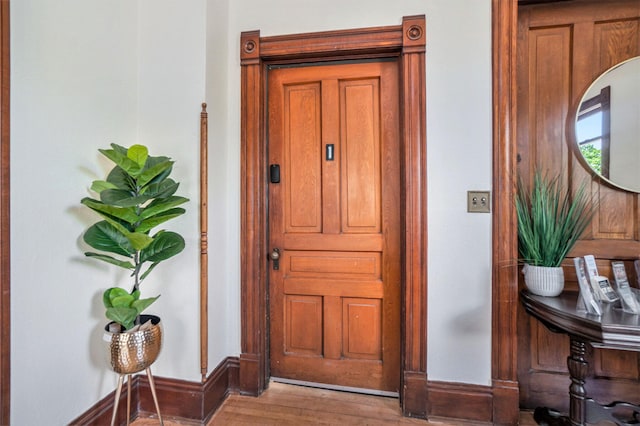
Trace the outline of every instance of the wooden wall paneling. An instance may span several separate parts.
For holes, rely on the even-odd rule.
[[[638,355],[633,352],[629,352],[609,350],[594,350],[593,368],[593,372],[596,376],[622,379],[639,380]]]
[[[542,371],[551,372],[566,372],[566,366],[567,348],[569,344],[569,338],[563,334],[553,333],[549,332],[540,322],[530,317],[531,345],[528,349],[532,355],[531,364],[531,368]]]
[[[583,93],[599,74],[614,64],[640,53],[639,34],[640,2],[633,0],[614,0],[604,3],[591,0],[576,1],[521,7],[519,17],[518,79],[520,90],[518,94],[518,150],[521,158],[520,171],[530,175],[538,164],[563,173],[563,178],[574,189],[585,179],[591,187],[592,193],[601,203],[589,229],[568,256],[595,254],[601,275],[611,276],[610,260],[627,259],[627,271],[635,277],[631,262],[640,252],[638,224],[638,195],[620,190],[598,179],[591,179],[589,172],[577,157],[568,141],[572,136],[572,117]],[[525,315],[518,314],[519,343],[519,374],[522,407],[532,407],[545,404],[564,409],[565,400],[559,398],[567,393],[566,363],[563,355],[568,343]],[[592,360],[588,389],[593,389],[605,400],[613,400],[630,390],[637,394],[640,387],[633,379],[638,377],[638,354],[615,351],[590,350],[588,355]],[[569,258],[563,263],[568,288],[577,288],[572,262]],[[557,41],[550,44],[548,37]]]
[[[181,424],[206,424],[230,393],[238,391],[238,380],[239,360],[235,357],[228,357],[220,362],[204,382],[200,383],[160,377],[154,377],[161,414],[165,420],[175,420]],[[131,404],[131,419],[142,417],[157,417],[149,383],[146,375],[134,375],[132,379]],[[68,424],[75,426],[101,426],[109,424],[113,413],[115,391],[113,391]],[[116,424],[120,425],[126,422],[126,407],[127,387],[125,387],[120,398]]]
[[[492,420],[495,425],[517,425],[519,392],[517,378],[517,314],[518,310],[517,265],[517,233],[514,203],[517,152],[516,147],[516,52],[517,18],[518,9],[516,0],[492,0],[492,6],[493,128],[493,172],[492,261],[492,391],[493,399]]]
[[[529,184],[530,179],[536,169],[552,174],[563,172],[564,183],[567,184],[568,145],[557,142],[564,140],[564,124],[559,122],[557,117],[566,115],[568,108],[569,88],[569,76],[571,28],[567,26],[560,26],[533,28],[527,24],[524,29],[528,33],[518,55],[527,58],[527,63],[520,68],[527,68],[519,74],[519,107],[526,105],[525,113],[520,115],[522,120],[518,126],[518,147],[521,161],[519,167],[518,174]],[[553,59],[539,55],[539,52],[548,52]]]
[[[592,237],[599,240],[631,240],[635,238],[637,225],[635,218],[636,202],[637,194],[620,191],[596,180],[591,183],[591,192],[596,200],[603,200],[598,205],[590,227]]]
[[[2,325],[0,332],[0,424],[10,424],[10,293],[10,184],[9,180],[10,172],[10,70],[10,33],[9,0],[0,1],[0,321]]]
[[[576,74],[582,78],[577,78],[585,88],[600,74],[621,61],[640,54],[640,31],[638,18],[632,19],[624,16],[617,19],[600,22],[594,22],[585,37],[592,36],[594,41],[591,58],[591,62],[586,70],[577,70]],[[636,217],[637,201],[638,195],[600,184],[596,184],[594,190],[599,200],[607,200],[600,204],[595,219],[592,223],[592,229],[593,237],[599,239],[615,239],[634,240],[639,231]],[[576,94],[576,104],[581,96],[582,91]]]
[[[541,371],[529,378],[528,383],[528,388],[522,389],[522,402],[521,407],[531,409],[538,407],[550,407],[561,412],[569,412],[569,399],[568,390],[571,383],[568,375],[555,372],[547,372]]]
[[[489,422],[493,418],[492,407],[492,392],[491,387],[485,386],[467,384],[443,382],[429,382],[429,412],[431,416],[448,417],[455,417],[460,418],[463,414],[466,419],[478,422]],[[505,424],[513,425],[518,423],[510,422]],[[465,407],[462,411],[460,407]]]
[[[640,20],[637,18],[628,18],[624,17],[616,20],[594,23],[594,55],[592,56],[597,62],[598,67],[593,68],[599,74],[625,59],[639,55],[640,39]]]

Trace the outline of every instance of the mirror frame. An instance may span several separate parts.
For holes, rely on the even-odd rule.
[[[610,67],[598,74],[582,93],[568,115],[566,128],[567,140],[579,163],[584,167],[586,172],[591,176],[606,184],[615,188],[634,193],[640,193],[640,181],[635,189],[634,188],[618,183],[611,179],[609,175],[610,139],[610,134],[605,136],[606,147],[603,147],[603,152],[607,159],[606,170],[603,172],[598,173],[588,162],[580,149],[577,138],[577,126],[578,116],[582,108],[583,104],[593,98],[585,99],[585,95],[588,94],[603,76],[629,62],[636,60],[640,61],[640,56],[633,56]],[[610,121],[610,111],[608,111],[604,119],[609,125]],[[611,86],[605,86],[610,89]],[[610,98],[608,102],[610,105]]]

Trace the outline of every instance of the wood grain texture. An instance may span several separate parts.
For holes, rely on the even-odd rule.
[[[197,383],[161,377],[154,377],[161,412],[164,419],[175,420],[176,424],[206,424],[232,391],[238,392],[238,359],[230,357],[222,361],[207,378],[204,383]],[[156,416],[148,380],[145,375],[135,375],[132,379],[131,418]],[[99,426],[110,424],[114,404],[115,390],[68,424],[84,426],[94,425]],[[119,408],[117,416],[117,424],[124,424],[126,420],[126,385],[120,399]]]
[[[330,425],[423,425],[459,426],[488,425],[487,421],[447,417],[435,415],[428,421],[403,417],[397,399],[302,387],[271,382],[268,390],[257,399],[234,395],[230,396],[208,425],[212,426],[233,424],[238,425],[298,425],[307,424]],[[460,405],[455,405],[452,398],[450,408],[443,407],[446,412],[463,415],[478,416],[477,405],[472,403],[465,397],[470,394],[445,385],[433,384],[444,392],[449,388],[454,394],[465,395],[456,402]],[[527,426],[535,424],[530,413],[522,413],[520,425]],[[487,388],[482,389],[486,396]],[[472,394],[477,389],[470,389]],[[470,409],[461,410],[463,406]]]
[[[243,396],[235,394],[230,396],[207,424],[208,426],[227,425],[290,425],[295,426],[307,424],[322,425],[398,425],[487,426],[490,422],[439,416],[432,416],[430,420],[414,419],[403,417],[396,399],[302,387],[277,383],[271,383],[266,391],[259,398]],[[450,406],[455,413],[461,413],[460,407],[469,407],[469,412],[474,415],[475,404],[465,398],[457,399],[458,406]],[[536,425],[531,412],[524,411],[519,414],[519,425],[524,426]],[[131,426],[157,426],[157,420],[140,416],[133,422]],[[198,424],[205,424],[188,422],[183,419],[169,419],[164,421],[166,426],[174,426]],[[475,393],[474,389],[455,389],[453,394],[466,395]],[[453,390],[450,385],[434,383],[434,387]]]
[[[426,106],[425,55],[426,35],[424,17],[405,17],[403,21],[403,34],[402,77],[401,98],[403,142],[402,162],[403,166],[403,220],[404,226],[403,247],[404,265],[402,278],[404,289],[403,312],[403,389],[401,393],[403,412],[406,416],[419,417],[426,417],[428,403],[427,364],[427,269],[424,263],[427,258],[427,178],[426,161],[427,157],[426,124]]]
[[[405,297],[403,301],[403,352],[406,358],[401,362],[404,382],[402,389],[404,412],[408,415],[426,415],[427,396],[426,367],[426,236],[426,130],[424,53],[425,49],[425,16],[404,17],[402,26],[270,37],[261,38],[258,30],[241,34],[241,169],[243,193],[241,197],[241,258],[242,336],[240,362],[240,386],[243,392],[256,395],[264,390],[268,373],[267,367],[265,309],[267,297],[266,284],[265,256],[268,251],[265,242],[266,195],[263,191],[267,186],[263,135],[265,127],[263,86],[267,64],[286,64],[306,61],[311,57],[318,61],[367,58],[396,57],[401,61],[402,76],[401,101],[402,139],[403,149],[401,159],[406,187],[401,209],[406,231],[401,240],[404,255],[403,282]],[[358,245],[358,238],[352,238],[350,244]]]
[[[266,186],[266,150],[263,141],[264,124],[262,94],[263,71],[260,56],[260,31],[241,33],[241,186],[243,190],[241,194],[241,325],[240,384],[241,392],[258,396],[266,386],[267,368],[266,342],[267,316],[266,300],[267,208],[264,190]]]
[[[516,314],[518,310],[517,287],[517,267],[514,261],[517,257],[517,229],[514,204],[516,165],[516,61],[517,0],[492,0],[493,127],[493,170],[492,265],[492,372],[493,404],[492,421],[499,425],[510,425],[516,423],[518,416],[517,348],[518,347]]]
[[[600,201],[591,225],[563,263],[568,288],[578,288],[571,257],[594,254],[601,274],[611,276],[610,261],[627,259],[627,270],[633,283],[636,276],[630,259],[637,259],[640,252],[638,212],[638,195],[615,188],[604,182],[592,178],[573,148],[572,119],[584,91],[598,75],[620,61],[640,54],[640,3],[636,0],[614,0],[606,2],[584,0],[523,7],[519,9],[518,48],[518,88],[517,141],[520,174],[528,181],[538,166],[560,175],[569,188],[576,188],[584,181],[594,197]],[[518,315],[518,377],[521,395],[520,402],[525,407],[544,405],[566,410],[568,406],[568,381],[565,348],[569,346],[566,337],[554,334],[521,311]],[[593,360],[587,385],[605,401],[621,400],[630,390],[637,395],[640,390],[638,372],[639,358],[637,354],[587,349],[587,357]]]
[[[278,269],[273,262],[269,275],[270,301],[270,352],[271,374],[276,377],[353,387],[398,392],[400,387],[400,249],[399,150],[398,61],[383,61],[319,65],[270,69],[268,81],[269,164],[278,164],[281,171],[281,182],[269,184],[269,248],[278,248],[280,256]],[[340,250],[353,235],[374,237],[367,239],[372,245],[355,252]],[[333,148],[333,157],[327,158],[327,147]],[[288,244],[295,240],[295,251]]]
[[[440,382],[429,381],[429,418],[434,417],[454,418],[465,419],[469,421],[486,422],[491,422],[493,417],[492,408],[492,401],[493,397],[491,387],[485,386],[456,383]]]
[[[201,376],[204,383],[208,370],[208,114],[206,110],[207,104],[202,102],[202,108],[200,116],[200,249],[200,354]]]

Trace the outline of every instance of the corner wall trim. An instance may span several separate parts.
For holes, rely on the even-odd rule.
[[[160,377],[154,377],[161,412],[164,418],[175,419],[192,424],[206,424],[230,393],[238,390],[238,381],[239,361],[237,357],[228,357],[221,362],[208,377],[204,383],[200,383]],[[132,381],[132,419],[139,417],[150,417],[156,413],[148,381],[145,375],[135,375]],[[70,425],[95,426],[110,424],[114,404],[115,390],[98,402],[91,408],[71,422]],[[117,422],[121,424],[126,422],[126,386],[120,401]]]
[[[470,384],[429,381],[428,385],[429,389],[429,418],[434,417],[442,417],[459,419],[469,421],[492,423],[493,419],[492,410],[493,401],[492,388],[489,386]]]
[[[506,425],[517,424],[519,413],[519,391],[517,379],[517,312],[519,308],[517,290],[517,246],[517,219],[515,215],[514,203],[517,149],[516,144],[516,50],[518,5],[516,0],[492,0],[493,130],[493,167],[492,266],[492,381],[494,399],[493,406],[493,423],[497,425]]]

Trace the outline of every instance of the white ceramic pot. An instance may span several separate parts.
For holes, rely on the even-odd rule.
[[[524,275],[525,283],[530,292],[536,295],[554,297],[552,296],[557,296],[563,291],[564,285],[564,275],[562,267],[556,267],[534,266],[525,264],[522,271]]]

